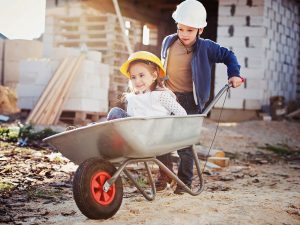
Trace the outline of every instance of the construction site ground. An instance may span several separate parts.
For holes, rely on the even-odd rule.
[[[237,123],[221,123],[214,143],[213,148],[223,150],[230,159],[230,166],[217,170],[207,169],[204,174],[205,188],[199,196],[192,196],[188,194],[180,195],[173,194],[174,187],[158,193],[155,200],[151,202],[148,201],[128,183],[124,183],[124,197],[120,210],[111,218],[107,220],[97,221],[87,219],[77,208],[72,195],[72,179],[77,166],[50,150],[38,148],[20,148],[13,144],[5,142],[0,142],[0,171],[2,188],[0,192],[0,224],[103,224],[107,225],[118,224],[167,224],[253,224],[300,224],[300,123],[296,121],[264,121],[257,120]],[[216,122],[206,119],[200,142],[205,146],[209,147],[216,128]],[[6,188],[13,184],[15,188]],[[139,170],[138,176],[144,171]],[[155,176],[158,170],[153,170]]]

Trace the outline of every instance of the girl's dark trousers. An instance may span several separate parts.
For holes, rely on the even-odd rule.
[[[178,170],[178,175],[179,179],[183,181],[187,186],[191,186],[193,175],[193,168],[194,160],[193,155],[191,150],[191,146],[183,149],[177,150],[178,156],[179,154],[180,160]],[[195,103],[194,99],[193,94],[192,92],[183,93],[175,92],[177,99],[180,104],[186,111],[188,115],[194,114],[198,114],[199,110]],[[169,153],[164,155],[156,157],[160,160],[160,161],[166,165],[171,171],[173,171],[171,158],[171,154]],[[164,175],[164,171],[160,170],[161,175]]]

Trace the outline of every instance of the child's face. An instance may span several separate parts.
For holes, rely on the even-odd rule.
[[[130,80],[132,84],[132,86],[135,92],[140,92],[149,91],[151,86],[153,83],[157,78],[157,74],[155,73],[151,73],[144,63],[136,63],[129,67]]]
[[[180,39],[185,46],[189,46],[189,45],[193,44],[196,38],[198,30],[197,28],[191,27],[178,23],[177,25],[178,35]],[[200,35],[203,31],[203,29],[199,29],[199,33]]]

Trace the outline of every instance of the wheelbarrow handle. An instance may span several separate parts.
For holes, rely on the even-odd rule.
[[[223,94],[225,92],[232,87],[232,84],[226,84],[217,94],[212,101],[205,109],[202,114],[204,114],[206,117],[208,113],[218,101]],[[241,77],[240,77],[242,80],[242,82],[245,82],[245,78]]]

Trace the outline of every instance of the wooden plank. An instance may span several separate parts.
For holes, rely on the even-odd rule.
[[[122,30],[123,38],[124,42],[126,43],[127,49],[129,54],[132,54],[133,52],[129,39],[125,32],[125,28],[123,18],[121,14],[119,5],[117,0],[113,0],[114,7],[116,11],[117,16]]]
[[[57,124],[62,111],[62,108],[68,97],[70,92],[70,87],[75,78],[78,74],[81,66],[85,58],[85,55],[81,55],[77,60],[73,69],[65,86],[64,86],[61,98],[60,98],[56,108],[49,121],[50,124]]]
[[[53,109],[57,106],[59,100],[60,100],[63,89],[65,89],[65,86],[69,78],[68,76],[71,72],[76,63],[77,59],[78,58],[72,58],[68,66],[62,74],[60,81],[53,91],[52,91],[50,100],[48,101],[47,106],[43,112],[40,116],[38,120],[39,124],[43,124],[47,125],[49,120],[49,119],[53,113]]]
[[[31,111],[26,121],[27,124],[29,124],[34,117],[36,117],[37,114],[44,102],[48,95],[48,94],[53,88],[60,76],[62,72],[67,64],[68,60],[68,58],[65,58],[58,68],[48,84],[43,92],[40,97],[37,103],[33,109]]]

